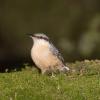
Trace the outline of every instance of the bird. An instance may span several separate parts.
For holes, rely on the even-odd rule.
[[[66,66],[64,62],[64,60],[61,54],[58,49],[54,46],[50,39],[46,34],[42,33],[33,33],[35,34],[31,33],[28,33],[28,35],[32,38],[33,42],[33,45],[31,49],[31,57],[33,61],[37,67],[38,68],[39,68],[42,74],[49,73],[49,74],[59,72],[63,72],[65,73],[70,70],[69,67]]]

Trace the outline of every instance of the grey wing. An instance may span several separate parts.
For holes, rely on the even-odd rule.
[[[50,49],[53,55],[57,56],[59,60],[60,59],[64,64],[64,60],[61,54],[55,46],[51,43],[50,42],[51,46],[50,44]]]

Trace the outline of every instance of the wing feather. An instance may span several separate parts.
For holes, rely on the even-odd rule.
[[[64,60],[61,54],[57,48],[51,43],[50,42],[51,46],[50,44],[50,49],[53,55],[57,56],[59,60],[60,59],[64,64]]]

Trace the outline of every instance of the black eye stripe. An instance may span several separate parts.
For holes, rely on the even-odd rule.
[[[39,39],[43,39],[47,41],[49,41],[49,39],[45,37],[39,36],[34,36]]]

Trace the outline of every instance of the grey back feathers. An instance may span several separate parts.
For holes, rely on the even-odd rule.
[[[43,33],[37,33],[35,34],[34,35],[34,36],[39,37],[49,38]]]
[[[64,60],[61,54],[55,46],[51,43],[49,44],[51,44],[50,49],[53,54],[54,55],[58,57],[58,59],[60,59],[64,64]]]

